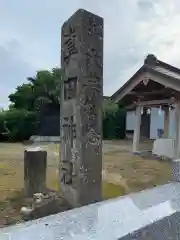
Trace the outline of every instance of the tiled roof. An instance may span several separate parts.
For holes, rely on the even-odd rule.
[[[160,66],[156,66],[155,69],[157,71],[161,73],[170,76],[168,77],[178,78],[176,79],[180,80],[180,74],[177,73],[172,71]]]
[[[145,60],[144,63],[149,68],[151,68],[156,71],[164,75],[166,75],[173,78],[180,80],[180,69],[175,67],[171,65],[166,63],[159,60],[153,55],[148,55]]]
[[[180,80],[180,69],[175,67],[171,65],[161,61],[156,58],[156,56],[150,54],[145,58],[144,63],[140,69],[122,86],[111,96],[111,99],[113,99],[121,93],[125,89],[127,85],[131,82],[141,73],[145,71],[151,71],[151,70],[155,73],[160,74],[163,76],[173,80]]]

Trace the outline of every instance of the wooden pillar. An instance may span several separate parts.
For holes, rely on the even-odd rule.
[[[141,106],[138,105],[136,108],[135,117],[135,126],[133,138],[133,153],[134,153],[138,152],[139,148],[140,137],[140,133],[141,117]]]
[[[169,123],[170,119],[169,114],[169,107],[165,107],[164,110],[164,136],[163,134],[164,138],[168,138],[169,136]]]
[[[174,146],[175,150],[175,155],[176,157],[180,157],[180,102],[177,102],[175,105],[175,148]]]
[[[140,135],[140,139],[149,139],[150,137],[150,118],[151,118],[150,114],[147,113],[148,108],[146,107],[144,107],[143,110],[143,114],[141,114],[141,120]]]

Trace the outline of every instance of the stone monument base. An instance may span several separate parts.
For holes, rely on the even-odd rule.
[[[43,217],[61,212],[63,212],[71,209],[71,207],[67,202],[67,201],[59,196],[55,191],[51,190],[49,190],[44,196],[42,193],[42,197],[37,199],[37,198],[34,197],[30,199],[27,199],[28,205],[24,207],[23,206],[21,211],[22,219],[26,221],[28,220],[31,220]]]
[[[46,143],[47,142],[53,142],[51,143],[56,142],[58,142],[59,144],[60,140],[60,136],[31,136],[30,139],[30,141],[33,141],[35,143],[42,142]]]

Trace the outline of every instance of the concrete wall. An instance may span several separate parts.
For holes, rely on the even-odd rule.
[[[152,153],[158,156],[167,158],[172,159],[174,159],[176,155],[175,154],[175,141],[176,140],[172,139],[159,138],[154,141],[153,146]]]
[[[151,117],[150,134],[150,139],[155,139],[158,137],[157,134],[157,129],[160,128],[164,129],[164,114],[163,110],[161,115],[159,115],[159,109],[157,108],[152,108],[151,111]],[[128,113],[127,111],[126,124],[126,130],[134,130],[135,126],[135,112],[133,111],[129,111]],[[171,110],[170,113],[170,117],[169,132],[169,136],[170,138],[174,138],[175,137],[174,120],[174,110]]]

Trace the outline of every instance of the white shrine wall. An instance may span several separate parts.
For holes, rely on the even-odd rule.
[[[157,129],[164,129],[164,111],[161,112],[161,115],[159,115],[159,108],[151,108],[151,115],[150,132],[150,139],[154,139],[158,138],[157,131]],[[129,111],[127,112],[126,121],[126,130],[134,130],[135,126],[135,112],[133,111]],[[170,113],[169,133],[169,138],[175,138],[174,119],[174,110],[171,110]]]

